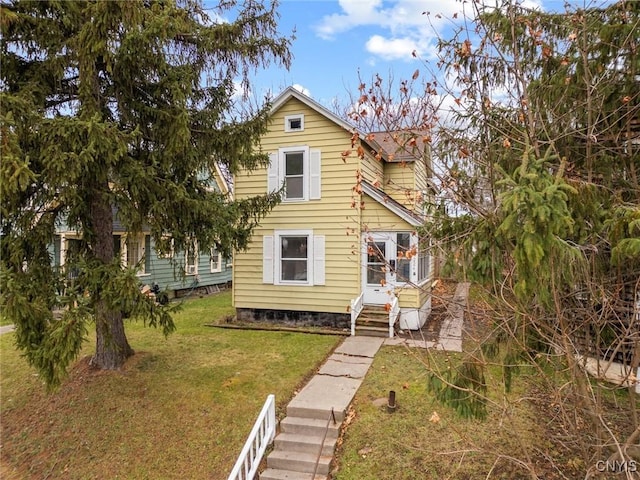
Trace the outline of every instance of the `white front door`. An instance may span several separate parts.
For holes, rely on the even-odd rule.
[[[363,273],[362,271],[364,298],[363,299],[364,304],[380,305],[384,305],[392,301],[394,290],[394,285],[396,280],[395,265],[397,253],[396,250],[395,233],[387,233],[377,232],[364,234],[362,259]]]

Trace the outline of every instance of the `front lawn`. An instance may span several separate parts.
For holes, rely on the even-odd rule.
[[[519,362],[520,369],[512,376],[511,391],[505,391],[503,371],[500,365],[486,361],[485,377],[487,385],[487,417],[483,420],[462,418],[454,409],[439,402],[428,388],[429,372],[444,374],[470,355],[493,326],[494,310],[477,289],[470,290],[470,310],[465,325],[463,348],[467,354],[412,348],[383,346],[378,352],[368,373],[356,395],[338,451],[333,480],[413,480],[417,479],[480,480],[544,479],[549,480],[583,479],[589,469],[594,480],[628,477],[597,471],[597,461],[608,457],[613,449],[598,449],[594,433],[588,430],[587,414],[581,409],[579,399],[568,389],[570,379],[560,357],[540,356],[536,366]],[[636,394],[593,381],[594,392],[600,396],[601,418],[608,431],[620,439],[629,438],[635,427],[629,416],[631,402],[640,413],[640,400]],[[397,409],[390,414],[386,406],[390,390],[396,391]],[[640,450],[631,447],[628,451],[634,458],[628,468],[633,471],[640,460]],[[447,296],[434,295],[434,311],[438,311],[439,305]]]
[[[547,449],[542,427],[536,420],[534,408],[525,402],[519,402],[526,375],[517,379],[516,390],[503,405],[510,405],[506,410],[490,407],[487,420],[462,419],[454,410],[439,403],[427,389],[428,366],[438,364],[440,368],[458,362],[462,355],[433,351],[409,350],[404,347],[383,347],[377,354],[364,382],[355,397],[353,407],[354,415],[348,427],[338,454],[337,470],[333,480],[404,480],[427,479],[502,479],[529,478],[527,472],[517,462],[534,448]],[[385,401],[391,389],[396,392],[397,410],[391,414],[387,410]],[[499,398],[494,397],[497,403],[502,403]],[[492,384],[498,379],[488,379]]]
[[[13,346],[13,334],[0,336],[0,394],[2,437],[0,476],[5,479],[36,479],[53,478],[76,479],[226,479],[268,394],[275,393],[279,410],[284,408],[296,390],[315,370],[340,341],[341,337],[287,332],[228,330],[204,326],[231,315],[230,291],[213,296],[187,301],[184,308],[176,317],[177,331],[165,340],[160,332],[133,322],[127,325],[127,336],[136,353],[121,372],[90,372],[86,359],[93,350],[94,341],[88,342],[69,378],[56,393],[46,394],[41,381]]]

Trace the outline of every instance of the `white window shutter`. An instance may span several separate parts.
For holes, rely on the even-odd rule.
[[[263,283],[268,284],[274,284],[274,236],[263,236]]]
[[[309,198],[312,200],[317,200],[321,198],[321,151],[316,149],[310,149],[310,174],[309,178],[310,186],[310,193]]]
[[[279,191],[278,171],[278,157],[277,153],[269,153],[269,165],[267,169],[268,181],[267,189],[268,193]]]
[[[313,236],[313,259],[314,263],[313,276],[314,277],[313,281],[314,285],[325,285],[325,235]]]

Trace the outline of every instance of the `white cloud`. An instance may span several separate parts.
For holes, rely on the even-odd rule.
[[[392,60],[401,59],[408,60],[412,58],[412,54],[415,50],[418,54],[422,53],[420,48],[415,40],[408,38],[385,38],[379,35],[374,35],[365,43],[366,50],[372,54],[380,57],[385,60]]]
[[[368,52],[381,59],[392,60],[401,58],[410,60],[412,51],[416,51],[419,55],[432,54],[436,31],[443,27],[446,18],[450,18],[462,8],[459,0],[395,0],[384,3],[380,0],[339,0],[340,12],[323,17],[315,27],[316,34],[323,39],[332,39],[340,34],[359,27],[372,27],[380,30],[370,36],[365,46]]]
[[[321,38],[328,39],[332,39],[336,34],[344,32],[358,26],[379,24],[384,21],[378,8],[382,3],[381,0],[338,0],[343,13],[333,14],[324,17],[320,23],[315,28],[317,33]]]
[[[414,50],[423,58],[434,58],[436,38],[444,29],[453,26],[450,22],[456,14],[458,19],[462,19],[465,12],[468,16],[474,10],[466,1],[454,0],[391,0],[383,2],[382,0],[338,0],[340,11],[324,17],[313,28],[319,37],[326,40],[331,40],[348,31],[361,27],[372,27],[379,30],[369,37],[365,47],[369,53],[382,60],[411,59],[411,54]],[[545,1],[541,0],[521,0],[521,5],[528,8],[543,10]],[[376,59],[369,59],[368,63],[373,63]],[[545,0],[552,3],[558,0]]]
[[[244,85],[240,79],[233,79],[233,87],[232,98],[237,100],[247,98],[251,93],[251,89],[249,85]]]
[[[309,97],[311,97],[311,93],[308,89],[303,86],[299,84],[296,84],[292,85],[293,88],[303,94]]]
[[[434,15],[439,14],[445,17],[450,17],[456,12],[460,12],[461,6],[459,0],[394,0],[385,4],[389,8],[384,8],[381,0],[340,0],[341,13],[332,14],[322,18],[319,24],[315,26],[316,33],[323,39],[332,39],[338,34],[360,26],[376,26],[391,30],[392,34],[399,35],[408,28],[418,28],[428,26],[428,21],[423,12],[429,12]]]
[[[543,5],[541,0],[525,0],[522,2],[522,6],[526,8],[539,10],[543,10]]]

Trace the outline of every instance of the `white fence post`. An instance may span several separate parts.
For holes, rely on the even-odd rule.
[[[231,473],[227,480],[253,480],[256,474],[265,451],[269,444],[274,440],[276,428],[275,405],[275,395],[269,394],[260,413]]]
[[[391,303],[389,314],[389,338],[394,338],[394,328],[395,322],[400,312],[398,298],[394,297]]]
[[[355,336],[356,319],[359,316],[363,309],[363,302],[364,292],[362,292],[360,296],[355,299],[352,299],[350,303],[351,325],[351,336]]]

